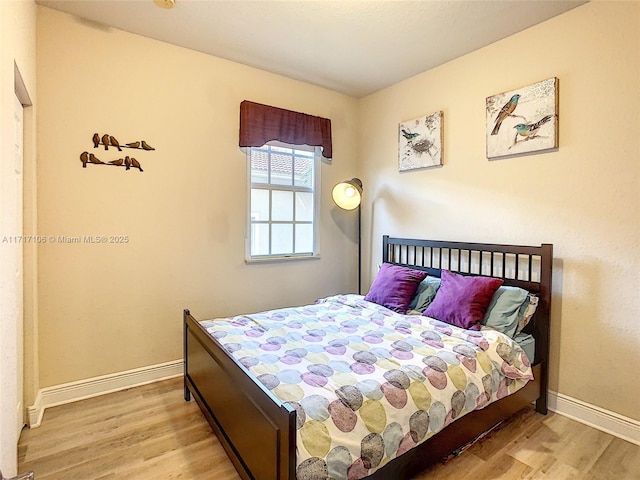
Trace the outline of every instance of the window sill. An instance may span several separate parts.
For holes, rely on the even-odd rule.
[[[275,263],[294,261],[315,260],[320,260],[320,254],[316,254],[314,255],[293,255],[273,256],[258,258],[245,258],[245,263],[248,264]]]

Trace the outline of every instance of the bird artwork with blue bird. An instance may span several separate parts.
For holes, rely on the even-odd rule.
[[[504,120],[508,117],[512,115],[516,108],[520,98],[520,94],[514,94],[510,99],[501,109],[497,116],[495,125],[490,135],[497,135],[499,131],[501,125]]]
[[[558,78],[553,77],[520,88],[486,97],[486,122],[485,126],[486,142],[486,157],[490,160],[502,157],[546,152],[558,149]]]
[[[439,111],[418,118],[400,123],[398,131],[398,151],[399,171],[411,170],[421,168],[427,168],[442,165],[442,122],[443,112]]]
[[[541,127],[552,119],[554,117],[551,115],[547,115],[535,122],[526,124],[521,123],[514,126],[517,132],[516,137],[521,136],[526,140],[528,140],[535,137]]]

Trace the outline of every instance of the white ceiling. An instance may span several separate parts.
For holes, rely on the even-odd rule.
[[[578,0],[339,0],[175,0],[175,8],[168,10],[157,7],[152,0],[35,0],[38,4],[123,30],[206,53],[321,86],[356,97],[364,96],[513,34],[560,14],[586,2]]]

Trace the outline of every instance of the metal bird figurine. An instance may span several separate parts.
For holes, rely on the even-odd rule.
[[[497,135],[500,127],[503,121],[512,114],[516,107],[520,96],[519,94],[514,94],[511,98],[502,108],[498,114],[494,128],[490,135]]]
[[[89,159],[90,163],[97,164],[104,164],[104,162],[100,161],[93,153],[89,154]]]
[[[122,151],[122,150],[118,141],[115,137],[111,136],[109,136],[110,142],[111,145],[117,147],[118,151]]]
[[[403,128],[401,130],[403,137],[409,141],[411,141],[415,138],[419,136],[419,134],[410,132]]]
[[[132,157],[131,160],[131,166],[140,170],[140,172],[143,172],[143,169],[142,169],[140,164],[136,159]]]
[[[152,151],[156,149],[143,140],[127,143],[121,146],[119,142],[114,136],[107,134],[101,136],[95,132],[92,137],[94,148],[98,148],[99,145],[103,144],[106,151],[111,146],[117,148],[119,152],[124,148],[142,149],[148,151]],[[119,166],[124,166],[128,171],[131,167],[139,169],[140,173],[144,171],[139,161],[135,158],[127,156],[110,161],[104,162],[98,159],[94,154],[85,151],[80,154],[80,159],[84,169],[88,163],[97,164]]]
[[[84,151],[80,156],[83,166],[83,168],[86,168],[86,164],[87,164],[89,160],[89,156],[88,152]]]
[[[528,124],[518,124],[514,126],[517,132],[516,139],[518,135],[523,136],[526,140],[536,137],[537,133],[541,126],[550,121],[554,117],[551,115],[546,115],[541,119],[536,122]]]

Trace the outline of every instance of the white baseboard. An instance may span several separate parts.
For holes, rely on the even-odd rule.
[[[184,364],[182,360],[165,363],[64,384],[41,389],[38,393],[34,405],[28,408],[29,427],[33,428],[38,427],[42,421],[43,415],[46,408],[69,403],[150,383],[183,375]],[[552,411],[640,446],[640,422],[604,409],[556,392],[549,391],[548,408]]]
[[[41,423],[46,408],[69,403],[142,385],[183,375],[184,363],[181,359],[176,361],[111,374],[44,388],[38,391],[34,404],[28,408],[28,418],[30,428],[38,427]]]
[[[636,445],[640,445],[640,422],[635,420],[556,392],[549,391],[548,406],[549,410],[620,438],[630,442]]]

